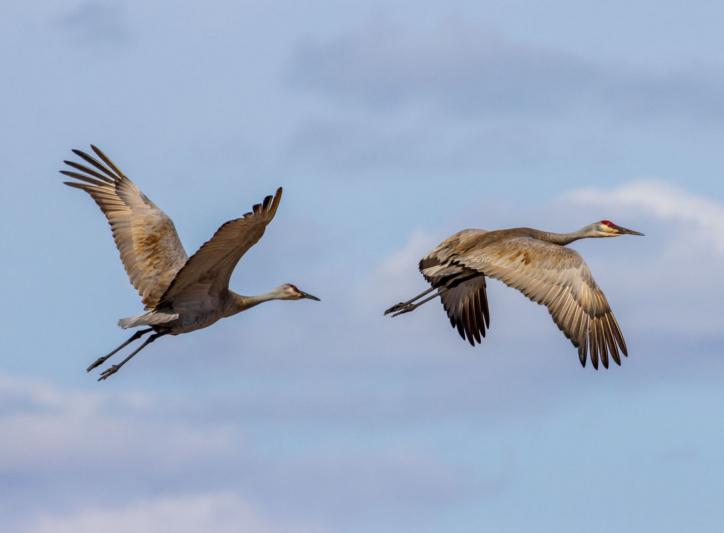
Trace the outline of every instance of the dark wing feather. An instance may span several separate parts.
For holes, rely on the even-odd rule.
[[[473,347],[477,343],[481,343],[486,334],[486,330],[489,326],[489,315],[487,309],[486,283],[483,275],[478,274],[471,278],[454,285],[444,290],[441,295],[441,301],[453,327],[457,329],[461,337],[468,340]]]
[[[198,295],[217,295],[226,290],[232,273],[237,263],[246,251],[250,249],[262,236],[266,227],[275,215],[282,196],[282,189],[280,186],[273,197],[268,195],[261,204],[254,205],[252,212],[246,213],[243,217],[226,222],[216,232],[186,263],[179,271],[160,300],[161,305],[173,305],[174,301],[190,293]]]
[[[419,268],[425,278],[441,294],[441,301],[453,327],[457,329],[461,337],[472,345],[482,342],[490,323],[490,318],[487,298],[485,276],[478,271],[469,269],[461,265],[450,262],[450,250],[457,249],[469,236],[485,233],[481,230],[464,230],[448,238],[420,261]]]
[[[461,337],[473,345],[482,342],[486,329],[490,328],[490,312],[488,308],[488,296],[485,289],[485,276],[479,272],[451,262],[452,250],[460,249],[461,245],[473,236],[477,236],[486,233],[482,230],[463,230],[445,240],[420,261],[420,271],[430,285],[438,289],[443,306],[452,326],[457,329]]]
[[[133,285],[139,293],[146,308],[154,308],[178,271],[186,263],[187,257],[171,219],[142,193],[97,147],[92,146],[93,151],[104,163],[79,150],[72,151],[92,167],[71,161],[64,161],[72,170],[61,170],[60,173],[79,181],[66,181],[66,185],[85,191],[95,200],[108,220],[125,269]]]

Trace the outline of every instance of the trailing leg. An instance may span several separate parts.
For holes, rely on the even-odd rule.
[[[140,338],[145,334],[153,330],[153,328],[148,328],[144,330],[139,330],[134,333],[131,337],[119,346],[108,354],[104,356],[99,358],[90,365],[86,370],[88,373],[92,370],[102,364],[108,359],[115,354],[120,350],[132,342]]]
[[[415,304],[410,303],[398,304],[396,312],[392,316],[394,317],[406,313],[413,311],[419,307],[427,302],[436,298],[441,295],[448,290],[448,287],[443,287],[436,293]]]
[[[420,298],[428,294],[436,288],[431,286],[430,288],[417,295],[411,299],[405,302],[401,302],[391,307],[384,312],[384,315],[386,315],[400,311],[410,306],[414,302]]]
[[[115,373],[124,365],[137,354],[148,345],[158,338],[162,336],[168,334],[165,332],[160,332],[154,334],[147,338],[143,344],[124,359],[118,364],[113,365],[101,373],[98,381],[104,380],[106,379]]]

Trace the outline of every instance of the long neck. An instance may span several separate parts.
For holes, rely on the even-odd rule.
[[[232,291],[229,291],[228,296],[224,310],[224,315],[228,317],[267,301],[279,299],[279,295],[274,291],[258,295],[248,296],[238,294]]]
[[[541,232],[543,240],[559,245],[564,246],[580,239],[593,237],[588,226],[577,231],[568,233]]]

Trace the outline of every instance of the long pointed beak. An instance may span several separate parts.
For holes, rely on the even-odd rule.
[[[638,236],[645,236],[643,233],[633,230],[618,226],[615,228],[622,234],[628,234]]]
[[[305,292],[301,291],[300,291],[302,300],[303,299],[308,299],[316,301],[321,301],[320,298],[317,297]]]

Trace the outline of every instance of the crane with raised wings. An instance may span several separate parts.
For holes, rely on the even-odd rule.
[[[64,161],[72,170],[60,170],[62,174],[78,181],[65,181],[66,185],[85,191],[94,199],[108,220],[123,264],[132,284],[139,293],[146,310],[145,314],[119,320],[121,328],[147,327],[138,330],[127,340],[108,354],[97,359],[87,368],[89,372],[102,364],[127,345],[152,332],[139,347],[117,364],[112,365],[100,374],[99,380],[107,379],[150,343],[165,335],[177,335],[208,327],[220,319],[231,316],[264,302],[275,300],[319,299],[288,283],[279,286],[267,293],[254,296],[245,296],[231,291],[228,286],[234,268],[245,252],[258,242],[277,211],[282,195],[282,187],[240,218],[225,222],[196,253],[188,257],[181,243],[172,220],[160,209],[97,147],[90,146],[98,159],[80,150],[72,151],[87,164],[70,161]]]

